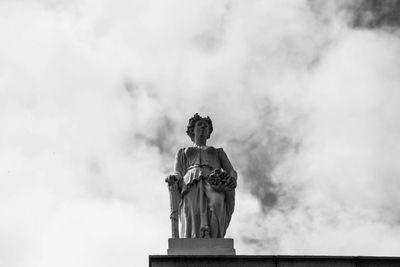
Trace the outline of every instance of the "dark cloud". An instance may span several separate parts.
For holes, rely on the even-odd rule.
[[[396,0],[365,0],[356,2],[352,8],[352,10],[354,13],[354,17],[351,23],[353,27],[358,28],[369,28],[371,29],[383,27],[400,27],[400,1]]]
[[[345,18],[345,19],[350,27],[355,28],[375,29],[382,28],[388,30],[400,27],[400,1],[396,0],[365,0],[343,1],[337,1],[333,4],[328,1],[316,0],[308,0],[309,7],[314,14],[323,22],[328,23],[339,17]]]
[[[258,199],[264,212],[268,212],[277,205],[281,197],[285,195],[288,189],[284,188],[281,182],[274,177],[274,172],[278,166],[284,162],[291,151],[296,153],[299,148],[299,142],[290,136],[290,132],[279,128],[273,118],[279,110],[270,109],[267,113],[262,115],[260,128],[249,136],[244,138],[231,140],[229,145],[233,148],[235,160],[237,163],[237,167],[244,181],[245,186],[247,186],[249,191]]]
[[[251,237],[244,236],[240,238],[246,245],[253,246],[259,248],[261,251],[270,249],[272,247],[277,247],[279,242],[278,241],[276,238],[273,238],[261,240],[260,239]]]
[[[123,87],[129,95],[134,96],[135,92],[139,89],[137,84],[133,82],[129,79],[125,79],[125,81],[123,83]]]
[[[168,173],[172,170],[175,155],[178,145],[178,137],[183,135],[177,133],[177,126],[175,122],[165,114],[158,114],[161,116],[159,118],[155,118],[154,120],[148,122],[154,125],[153,132],[140,133],[136,133],[135,136],[136,141],[142,142],[152,147],[156,147],[163,163],[161,172]]]
[[[147,139],[148,143],[153,146],[156,146],[159,150],[161,154],[165,155],[169,155],[173,154],[176,148],[175,143],[176,138],[174,134],[176,127],[174,122],[168,116],[164,115],[157,121],[156,120],[157,126],[155,132],[153,136]]]
[[[157,104],[159,108],[158,113],[154,110],[154,113],[152,117],[146,124],[148,130],[138,129],[138,125],[132,123],[132,132],[134,132],[134,138],[151,146],[156,147],[161,155],[169,157],[174,154],[174,150],[176,149],[176,124],[173,119],[168,116],[167,112],[164,112],[163,107],[160,107],[161,103],[160,97],[155,90],[156,89],[147,82],[140,82],[134,81],[130,78],[126,78],[123,83],[122,87],[129,97],[133,99],[133,105],[138,102],[142,101],[141,97],[145,96],[152,101]],[[142,114],[135,114],[135,116],[142,116]]]

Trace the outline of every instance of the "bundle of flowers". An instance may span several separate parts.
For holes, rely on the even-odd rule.
[[[208,182],[215,191],[219,192],[230,191],[236,188],[236,180],[232,177],[225,171],[221,169],[215,169],[207,176],[207,180]]]

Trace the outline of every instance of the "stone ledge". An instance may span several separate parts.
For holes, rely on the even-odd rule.
[[[233,239],[229,238],[193,238],[195,239],[187,238],[172,239],[172,238],[168,240],[168,247],[167,254],[170,255],[235,255],[234,243]]]
[[[260,256],[240,255],[170,255],[151,255],[149,258],[149,267],[185,267],[189,266],[194,267],[219,267],[223,266],[236,267],[242,266],[247,267],[254,267],[258,266],[269,267],[353,267],[400,267],[400,257],[382,257],[360,256],[276,256],[270,256],[264,255]]]

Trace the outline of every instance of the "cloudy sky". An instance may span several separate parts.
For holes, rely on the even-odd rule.
[[[0,0],[0,266],[14,267],[89,266],[146,266],[149,254],[165,254],[170,233],[168,193],[163,177],[172,172],[174,155],[179,148],[191,145],[185,130],[188,118],[197,112],[213,118],[214,130],[208,144],[224,148],[239,174],[236,208],[227,236],[234,238],[237,254],[383,255],[400,256],[400,142],[400,1],[344,0],[329,1],[317,0],[244,1],[236,0],[136,0]]]

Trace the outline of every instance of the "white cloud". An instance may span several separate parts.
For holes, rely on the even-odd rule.
[[[352,29],[346,23],[351,12],[345,16],[333,5],[323,14],[309,8],[307,1],[251,2],[227,1],[121,1],[116,2],[92,1],[3,1],[0,5],[0,123],[0,163],[0,265],[9,266],[101,266],[146,264],[148,254],[165,254],[169,234],[168,195],[163,178],[172,167],[174,150],[189,144],[185,129],[188,118],[196,112],[212,117],[215,128],[210,144],[224,147],[240,174],[236,211],[228,234],[235,238],[237,253],[400,255],[396,242],[399,237],[398,163],[399,104],[399,39],[395,32],[378,29]],[[379,248],[375,247],[377,239],[381,240]]]

